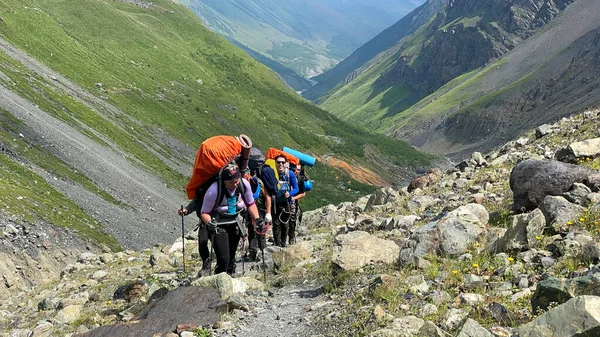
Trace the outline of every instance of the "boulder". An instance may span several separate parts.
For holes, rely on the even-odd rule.
[[[539,206],[546,219],[547,226],[551,228],[554,233],[557,233],[569,231],[569,227],[568,222],[574,222],[584,213],[584,207],[571,203],[562,196],[555,196],[547,195]]]
[[[300,241],[295,244],[288,247],[288,248],[273,252],[272,255],[273,262],[276,267],[280,269],[285,268],[290,268],[295,266],[299,263],[308,259],[310,259],[312,252],[312,246],[310,242],[304,241]]]
[[[195,287],[202,287],[213,288],[217,290],[223,300],[228,300],[234,293],[232,277],[225,273],[221,273],[219,274],[210,276],[202,277],[193,281],[191,285]]]
[[[565,162],[574,162],[580,158],[594,158],[600,156],[600,138],[594,138],[582,141],[571,143],[568,147],[561,149],[556,153],[555,158],[560,161]]]
[[[539,316],[533,321],[524,325],[517,329],[517,336],[542,337],[553,337],[557,336],[564,337],[587,336],[600,336],[600,297],[587,295],[573,298],[565,303],[546,312]]]
[[[475,242],[486,233],[489,215],[484,206],[477,204],[467,204],[454,210],[438,221],[431,222],[416,230],[404,246],[400,255],[400,263],[403,264],[415,262],[429,253],[454,256],[462,254],[466,252],[471,244]]]
[[[510,179],[510,187],[513,192],[513,212],[520,213],[530,211],[538,207],[544,198],[549,195],[556,196],[561,195],[569,190],[574,183],[579,182],[583,182],[597,172],[591,169],[571,164],[562,163],[558,161],[540,160],[529,159],[521,162],[516,165],[511,172]]]
[[[587,295],[600,296],[600,273],[595,273],[576,278],[565,280],[550,277],[538,283],[535,291],[531,298],[531,306],[535,313],[538,309],[547,310],[551,303],[556,303],[561,304],[576,296]]]
[[[371,263],[393,263],[397,261],[400,251],[400,247],[393,241],[381,239],[362,231],[356,231],[336,236],[332,262],[343,270],[357,270]]]
[[[491,248],[492,252],[505,252],[514,253],[533,248],[537,248],[540,244],[536,237],[541,236],[546,225],[546,220],[543,213],[540,209],[536,209],[528,214],[519,214],[512,217],[512,223],[505,233]]]

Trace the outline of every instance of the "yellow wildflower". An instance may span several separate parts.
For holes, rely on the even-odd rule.
[[[570,220],[569,222],[568,220],[567,225],[572,225],[573,224]]]
[[[580,222],[584,222],[585,221],[585,217],[581,217],[579,220]]]
[[[514,260],[514,258],[510,257],[508,257],[508,261],[511,262],[515,261]]]
[[[458,275],[458,270],[452,270],[452,274],[456,275],[457,273]]]
[[[536,240],[541,240],[541,236],[538,235],[534,238],[536,238]]]
[[[476,263],[474,263],[473,266],[474,268],[478,268],[480,266]]]

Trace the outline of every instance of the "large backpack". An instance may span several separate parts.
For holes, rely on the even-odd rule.
[[[196,199],[196,194],[199,189],[206,190],[210,185],[205,186],[209,180],[215,181],[218,173],[229,163],[239,156],[242,150],[242,144],[238,138],[231,136],[214,136],[204,141],[201,145],[197,153],[193,171],[190,180],[186,186],[186,191],[189,199]]]
[[[277,193],[276,191],[276,196],[278,199],[281,198],[285,198],[284,196],[285,192],[289,192],[292,188],[289,175],[293,173],[290,173],[289,169],[286,168],[283,175],[279,175]]]

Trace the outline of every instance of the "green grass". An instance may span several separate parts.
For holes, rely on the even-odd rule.
[[[3,212],[8,212],[25,221],[34,222],[40,220],[57,225],[74,229],[83,237],[114,251],[121,249],[116,240],[111,236],[102,231],[102,226],[87,214],[81,208],[51,186],[41,177],[28,169],[23,165],[13,162],[6,154],[0,153],[0,202]]]

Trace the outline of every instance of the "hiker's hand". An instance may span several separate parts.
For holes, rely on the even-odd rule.
[[[284,194],[284,196],[286,199],[290,197],[289,191],[288,193],[287,190]]]
[[[211,232],[215,232],[217,229],[217,223],[215,219],[211,219],[206,225],[207,230]]]
[[[265,216],[265,218],[264,218],[266,223],[272,223],[272,215],[269,213],[268,212]]]
[[[256,218],[254,225],[255,223],[256,233],[263,234],[263,233],[265,226],[265,222],[262,218],[258,218],[257,220]]]
[[[188,213],[187,214],[187,209],[185,208],[179,208],[178,211],[178,215],[183,216],[187,215]]]

